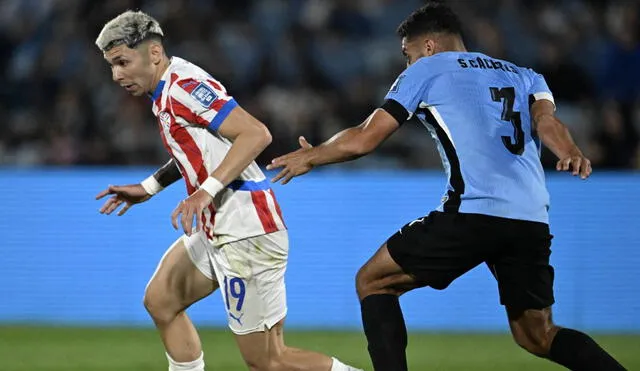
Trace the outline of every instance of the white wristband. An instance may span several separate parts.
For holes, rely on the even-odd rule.
[[[215,178],[211,176],[210,176],[201,184],[200,189],[204,189],[211,197],[215,197],[219,191],[220,192],[224,187],[224,186],[220,181]]]
[[[140,183],[141,185],[149,195],[154,195],[164,189],[164,187],[157,181],[153,175],[147,178]]]

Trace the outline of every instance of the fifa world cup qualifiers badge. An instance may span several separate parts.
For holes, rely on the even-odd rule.
[[[191,92],[191,96],[192,96],[202,105],[208,109],[214,101],[218,98],[216,93],[208,86],[205,84],[201,83]]]

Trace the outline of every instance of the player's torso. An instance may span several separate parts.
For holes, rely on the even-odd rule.
[[[487,214],[511,218],[546,222],[548,202],[543,170],[539,158],[539,143],[532,130],[529,109],[530,72],[505,61],[495,59],[479,53],[444,53],[431,57],[437,70],[424,94],[417,116],[428,128],[436,140],[450,178],[450,183],[441,210],[451,205],[459,211]]]
[[[179,111],[185,108],[172,103],[171,99],[177,94],[171,88],[172,84],[182,80],[208,81],[219,85],[210,75],[198,67],[186,61],[175,57],[167,74],[161,95],[154,100],[153,111],[156,116],[160,134],[166,150],[177,162],[186,184],[188,194],[195,192],[206,179],[220,164],[227,154],[232,144],[229,140],[205,126],[190,122],[184,118],[187,114]],[[204,212],[205,230],[209,238],[220,244],[258,235],[286,229],[279,207],[269,183],[264,174],[256,163],[252,162],[235,181],[218,194],[212,206]],[[209,94],[205,88],[199,92],[195,81],[192,94],[197,94],[199,99],[207,100]]]

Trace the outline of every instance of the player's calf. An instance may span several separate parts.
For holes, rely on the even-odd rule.
[[[360,301],[362,318],[364,330],[368,343],[368,349],[375,371],[407,371],[407,365],[405,351],[407,343],[407,332],[398,298],[402,294],[416,287],[413,277],[405,273],[391,257],[385,243],[374,255],[358,272],[356,276],[356,288]]]
[[[165,347],[171,371],[203,371],[204,363],[201,344],[196,329],[184,310],[192,304],[205,297],[217,288],[217,282],[212,279],[212,272],[204,268],[209,267],[206,257],[206,245],[204,240],[197,234],[190,237],[178,239],[168,250],[161,260],[145,291],[144,300],[144,305],[157,327]]]
[[[509,316],[510,320],[510,326],[514,341],[522,348],[535,355],[541,357],[547,357],[550,350],[552,341],[559,328],[553,324],[549,308],[541,310],[535,310],[511,311]]]
[[[289,347],[285,345],[283,336],[284,326],[284,320],[281,320],[272,327],[263,331],[240,335],[236,334],[236,340],[243,358],[250,371],[362,371],[344,364],[338,360],[322,354],[306,350]]]
[[[517,344],[532,354],[546,358],[571,370],[599,371],[612,370],[626,370],[616,360],[603,349],[589,336],[579,331],[556,326],[552,321],[551,307],[539,310],[535,309],[521,310],[507,309],[511,331]]]

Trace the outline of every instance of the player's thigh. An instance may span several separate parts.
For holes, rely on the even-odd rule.
[[[211,247],[203,234],[197,233],[190,236],[182,236],[170,247],[162,258],[145,291],[145,303],[153,302],[172,307],[185,308],[212,293],[218,286],[210,257],[210,251]]]
[[[288,257],[288,235],[285,230],[225,244],[219,247],[214,247],[213,258],[214,270],[221,288],[221,292],[228,318],[228,324],[231,330],[237,335],[244,335],[264,331],[273,327],[286,316],[287,311],[285,283],[284,279]]]
[[[552,236],[549,232],[549,226],[543,223],[511,220],[500,229],[509,233],[504,234],[503,244],[498,252],[486,262],[498,283],[501,304],[506,306],[509,313],[518,313],[527,310],[540,310],[550,307],[554,302],[553,286],[554,278],[554,269],[550,264],[551,244]]]
[[[491,248],[489,241],[481,223],[472,215],[468,214],[432,212],[428,216],[411,222],[402,227],[399,231],[389,238],[386,244],[390,256],[405,273],[411,275],[419,286],[429,286],[435,289],[443,289],[460,276],[484,261]]]

